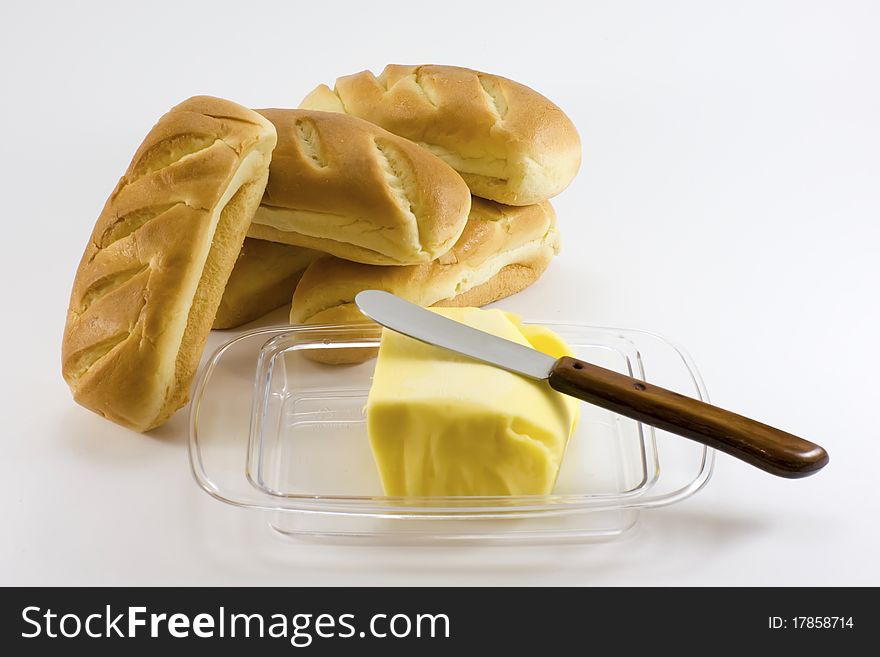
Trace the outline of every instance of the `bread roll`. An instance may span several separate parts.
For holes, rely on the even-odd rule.
[[[266,193],[249,232],[250,236],[324,251],[341,258],[369,264],[404,265],[429,262],[449,250],[463,231],[470,204],[470,194],[461,177],[440,159],[412,143],[360,119],[324,112],[274,109],[261,111],[277,127],[279,142],[273,157]]]
[[[567,187],[579,169],[581,152],[579,136],[572,122],[557,106],[534,90],[505,78],[459,67],[426,65],[420,66],[388,65],[378,77],[367,71],[338,78],[332,91],[327,85],[320,85],[303,100],[299,107],[345,113],[360,117],[423,146],[443,159],[461,174],[475,195],[511,205],[526,205],[540,202],[554,196]]]
[[[321,252],[294,246],[250,238],[246,238],[240,254],[224,290],[213,324],[213,329],[226,329],[236,327],[259,318],[275,309],[290,303],[293,292],[304,271],[309,264],[322,255]]]
[[[559,246],[554,210],[549,202],[516,208],[474,197],[467,227],[456,245],[444,256],[428,264],[404,267],[385,267],[364,265],[327,256],[317,260],[308,267],[294,293],[290,319],[293,324],[311,323],[334,324],[366,321],[354,303],[355,294],[366,289],[382,289],[423,306],[482,306],[520,291],[536,280],[546,268]]]
[[[62,372],[77,402],[112,421],[143,432],[159,425],[187,401],[188,390],[224,288],[266,184],[271,153],[277,139],[273,125],[259,114],[229,101],[208,97],[194,97],[173,108],[152,128],[105,205],[86,248],[73,285],[62,347]]]

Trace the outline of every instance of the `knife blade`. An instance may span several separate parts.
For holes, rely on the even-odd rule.
[[[412,338],[448,349],[470,357],[534,379],[548,379],[556,360],[543,353],[514,342],[487,333],[439,315],[387,292],[376,290],[368,290],[357,293],[355,302],[363,314],[386,327]]]
[[[383,326],[417,340],[443,348],[533,379],[546,380],[553,389],[619,414],[715,448],[774,475],[789,478],[806,477],[823,468],[830,461],[827,452],[817,444],[749,418],[640,380],[570,357],[555,359],[541,352],[446,318],[384,291],[366,290],[356,294],[355,301],[362,313]]]

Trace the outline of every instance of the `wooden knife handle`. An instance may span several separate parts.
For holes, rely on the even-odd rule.
[[[759,422],[700,401],[613,371],[569,357],[562,357],[557,361],[550,374],[549,383],[555,390],[650,425],[691,439],[731,455],[774,475],[790,478],[804,477],[814,473],[826,465],[829,460],[828,454],[821,446]]]

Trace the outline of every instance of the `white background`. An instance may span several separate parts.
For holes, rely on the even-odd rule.
[[[880,440],[875,414],[878,404],[878,262],[880,254],[880,4],[869,2],[433,2],[248,2],[2,3],[0,44],[2,225],[3,334],[0,584],[584,584],[713,585],[880,584]],[[800,482],[777,479],[721,455],[710,486],[679,506],[644,513],[638,528],[614,543],[560,547],[426,548],[327,546],[284,541],[272,534],[259,514],[225,506],[200,491],[190,477],[184,439],[185,413],[147,437],[114,426],[74,405],[60,374],[60,342],[69,290],[80,255],[103,203],[151,124],[172,105],[193,94],[215,94],[255,107],[296,105],[313,86],[368,67],[377,72],[387,63],[453,63],[505,75],[538,89],[566,110],[581,131],[585,159],[578,178],[556,201],[565,249],[536,286],[502,304],[527,316],[650,329],[674,338],[695,356],[714,402],[824,443],[833,458],[827,470]]]

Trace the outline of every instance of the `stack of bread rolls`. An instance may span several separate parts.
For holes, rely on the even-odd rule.
[[[251,110],[220,98],[194,97],[172,109],[152,128],[102,211],[82,259],[72,291],[62,350],[62,370],[77,402],[111,420],[142,432],[158,426],[185,403],[210,328],[234,328],[291,302],[291,323],[365,322],[352,301],[362,289],[384,289],[422,305],[480,306],[515,293],[536,281],[560,247],[555,213],[548,200],[569,185],[580,165],[580,141],[574,125],[558,107],[537,92],[505,78],[458,67],[390,65],[378,77],[367,71],[338,79],[333,89],[321,84],[295,109]]]

